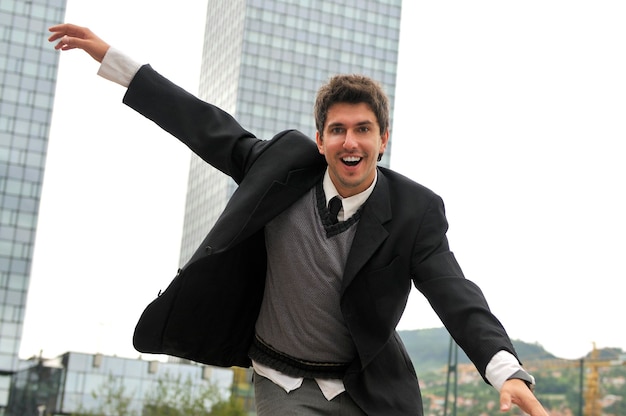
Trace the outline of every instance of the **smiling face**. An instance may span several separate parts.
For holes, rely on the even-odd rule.
[[[343,197],[353,196],[367,189],[372,183],[375,177],[376,167],[379,154],[384,153],[389,137],[389,131],[385,130],[382,134],[375,114],[365,102],[356,104],[339,102],[329,108],[322,132],[316,132],[316,140],[319,152],[324,155],[329,167],[329,175],[339,194]]]

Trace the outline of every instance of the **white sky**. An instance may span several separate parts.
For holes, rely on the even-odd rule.
[[[563,358],[580,358],[593,346],[626,348],[626,333],[623,329],[626,219],[624,140],[626,136],[626,4],[620,1],[581,1],[531,0],[523,2],[454,0],[445,2],[404,1],[391,167],[434,190],[445,199],[450,226],[449,241],[467,277],[480,285],[494,311],[513,338],[542,344],[547,350]],[[167,285],[177,270],[189,155],[186,148],[120,103],[124,89],[96,76],[97,64],[79,50],[62,54],[21,354],[25,358],[42,350],[46,358],[70,351],[138,356],[131,343],[133,328],[143,308]],[[156,69],[192,92],[196,93],[206,0],[68,1],[66,21],[88,26],[109,42]],[[398,329],[428,328],[441,325],[420,295],[413,296]]]

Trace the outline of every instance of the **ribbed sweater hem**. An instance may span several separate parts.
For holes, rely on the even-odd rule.
[[[251,359],[276,370],[293,377],[317,378],[326,379],[342,379],[350,363],[334,363],[314,362],[297,359],[274,349],[265,343],[256,335],[249,351],[249,355]]]

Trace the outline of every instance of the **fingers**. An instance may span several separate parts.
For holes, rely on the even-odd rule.
[[[524,411],[526,415],[531,416],[548,416],[547,412],[544,408],[539,402],[535,400],[534,402],[528,403],[524,402],[516,403],[518,407]],[[501,411],[504,412],[511,410],[511,406],[503,408],[501,405]]]
[[[511,396],[509,393],[505,392],[501,392],[500,399],[500,408],[501,412],[506,412],[510,410],[512,405],[512,401]]]
[[[52,42],[60,38],[65,35],[65,30],[61,27],[66,25],[53,25],[55,26],[51,26],[48,30],[53,33],[52,34],[48,39],[48,41]]]
[[[74,49],[77,44],[71,45],[71,37],[75,37],[84,36],[79,27],[74,25],[68,24],[62,24],[50,27],[49,30],[52,34],[48,39],[49,42],[60,40],[54,47],[57,50],[67,50]]]
[[[74,37],[85,39],[92,35],[91,31],[89,29],[75,25],[66,23],[52,26],[48,29],[53,34],[47,39],[51,42],[59,39],[65,36]]]
[[[78,47],[78,42],[76,38],[75,37],[73,43],[71,38],[65,34],[61,39],[54,47],[56,50],[60,50],[65,51],[77,48]]]
[[[57,42],[54,47],[57,50],[65,51],[78,48],[83,50],[100,63],[109,48],[108,44],[98,37],[88,28],[79,26],[72,24],[66,23],[52,26],[48,30],[53,33],[47,38],[51,42]]]
[[[540,403],[540,402],[533,397],[534,400],[517,400],[509,396],[509,397],[505,399],[501,397],[500,406],[500,412],[509,412],[512,408],[514,403],[516,405],[529,416],[548,416],[548,413]]]
[[[539,401],[525,384],[519,380],[511,380],[506,382],[506,387],[503,387],[500,393],[500,408],[501,412],[507,412],[512,409],[513,405],[517,406],[527,414],[531,416],[548,416],[547,412]]]

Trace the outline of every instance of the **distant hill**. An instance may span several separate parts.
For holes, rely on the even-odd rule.
[[[418,372],[430,371],[440,369],[448,365],[448,360],[450,341],[450,335],[444,327],[406,331],[399,331],[400,336],[406,347],[409,355]],[[532,344],[517,340],[513,340],[514,346],[522,362],[546,359],[552,359],[556,357],[547,351],[541,346],[537,344]],[[462,350],[459,349],[458,356],[458,363],[470,363],[470,361]]]
[[[626,366],[619,363],[626,363],[626,354],[620,348],[605,348],[597,350],[595,361],[601,360],[605,363],[617,362],[618,364],[602,364],[599,381],[590,376],[590,371],[585,377],[584,398],[580,391],[581,375],[578,360],[561,360],[545,350],[542,346],[513,339],[513,344],[523,363],[528,363],[538,381],[537,396],[551,414],[582,414],[582,407],[592,386],[596,386],[596,399],[602,398],[603,414],[626,415]],[[446,393],[450,374],[447,370],[450,345],[450,337],[446,328],[437,328],[408,331],[398,331],[415,366],[421,384],[425,408],[438,409],[431,414],[443,414],[444,405],[449,403],[442,399]],[[497,396],[492,388],[481,382],[478,374],[466,368],[460,368],[461,377],[454,394],[463,399],[459,408],[459,415],[492,415],[501,413],[489,410]],[[466,356],[459,348],[457,362],[461,365],[470,363]],[[589,351],[586,358],[591,358],[593,351]]]

